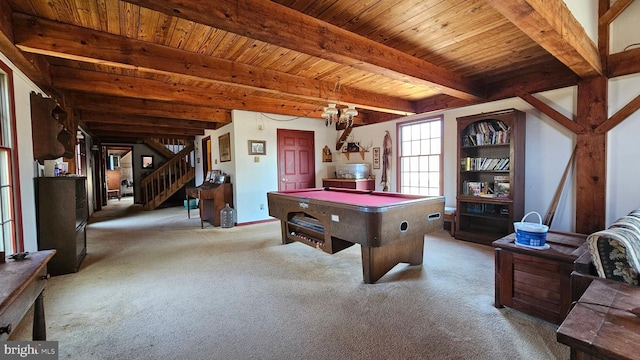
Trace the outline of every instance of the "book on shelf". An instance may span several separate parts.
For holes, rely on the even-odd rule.
[[[488,182],[468,181],[464,181],[463,185],[462,194],[470,196],[482,196],[488,194],[492,192]]]
[[[461,161],[461,170],[464,171],[470,171],[471,169],[471,158],[469,157],[464,157],[466,158],[461,158],[460,163]]]
[[[493,158],[479,157],[477,158],[465,157],[460,159],[461,171],[497,171],[508,170],[509,166],[509,158]]]
[[[509,197],[510,189],[510,177],[507,175],[495,175],[494,178],[493,190],[496,197],[503,197],[501,198]]]
[[[499,120],[487,120],[476,122],[468,126],[465,134],[462,139],[463,146],[475,146],[501,144],[508,144],[510,140],[509,137],[509,127],[503,122]]]

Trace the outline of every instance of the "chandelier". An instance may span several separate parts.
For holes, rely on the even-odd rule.
[[[325,120],[325,125],[328,126],[335,122],[337,126],[338,125],[344,125],[348,127],[352,126],[354,117],[358,115],[358,111],[355,109],[355,105],[349,105],[345,108],[338,108],[335,103],[329,103],[328,107],[324,107],[324,110],[322,116]]]
[[[337,107],[337,103],[328,103],[328,106],[323,108],[322,118],[325,119],[325,125],[329,126],[334,123],[338,126],[350,127],[353,125],[354,117],[358,115],[358,111],[355,109],[355,105],[349,105],[345,108]],[[339,76],[335,87],[333,92],[336,93],[337,91],[338,105],[340,102],[340,78]]]

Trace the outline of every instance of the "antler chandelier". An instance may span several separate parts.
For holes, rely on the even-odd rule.
[[[336,103],[328,103],[328,106],[324,108],[322,116],[325,120],[325,125],[329,127],[332,123],[336,123],[336,125],[344,125],[348,127],[352,126],[353,124],[354,117],[358,115],[358,111],[355,109],[355,105],[350,105],[348,104],[346,108],[342,108],[338,107]],[[334,93],[337,92],[338,100],[338,105],[340,102],[340,77],[338,77],[337,83],[334,89]]]

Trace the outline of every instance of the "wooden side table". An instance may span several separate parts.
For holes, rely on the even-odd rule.
[[[515,244],[515,234],[511,234],[492,242],[495,249],[495,306],[499,308],[506,306],[559,325],[564,319],[570,308],[571,302],[571,273],[574,269],[574,261],[588,250],[585,240],[587,235],[582,234],[549,232],[546,239],[549,249],[535,249]]]
[[[24,260],[20,261],[10,260],[0,265],[0,341],[6,341],[12,331],[24,316],[30,307],[34,305],[33,331],[32,336],[33,340],[46,340],[46,332],[43,297],[43,292],[47,281],[47,264],[57,250],[45,250],[32,253]]]
[[[605,279],[594,279],[585,292],[562,323],[557,332],[557,341],[571,347],[571,359],[637,359],[640,352],[640,317],[630,312],[631,309],[640,308],[640,287]]]

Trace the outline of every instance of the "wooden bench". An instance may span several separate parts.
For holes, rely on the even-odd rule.
[[[119,201],[121,198],[120,189],[109,189],[108,191],[107,189],[108,198],[117,198]]]

